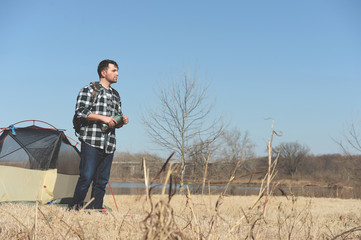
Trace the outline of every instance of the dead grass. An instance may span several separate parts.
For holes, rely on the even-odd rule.
[[[195,195],[187,196],[174,195],[170,200],[160,195],[152,195],[154,206],[151,217],[149,217],[150,210],[145,195],[141,196],[117,195],[116,199],[119,211],[117,212],[112,195],[106,195],[106,201],[113,210],[106,215],[96,212],[83,211],[83,212],[68,211],[64,208],[54,205],[39,206],[33,205],[8,203],[0,205],[1,216],[0,221],[0,239],[334,239],[361,239],[361,200],[349,199],[303,198],[272,197],[268,201],[267,216],[263,216],[263,198],[253,209],[249,209],[256,200],[257,196],[225,196],[219,205],[218,196]],[[157,226],[167,226],[167,229],[160,230]],[[218,220],[211,224],[216,213]],[[147,231],[152,226],[152,232]],[[218,207],[217,214],[214,208]]]
[[[246,239],[325,239],[329,240],[344,239],[361,239],[361,199],[336,199],[296,197],[292,195],[279,197],[272,196],[272,192],[280,184],[272,182],[277,173],[276,168],[278,157],[272,160],[272,141],[274,133],[272,124],[272,133],[268,146],[269,152],[268,171],[261,185],[261,190],[258,196],[226,196],[227,189],[235,178],[235,172],[242,159],[239,160],[223,192],[219,195],[191,195],[188,188],[188,195],[174,195],[170,188],[167,195],[164,187],[161,195],[150,194],[152,190],[149,186],[165,171],[167,165],[174,152],[167,160],[156,176],[150,181],[149,170],[143,157],[144,180],[146,188],[143,195],[119,195],[114,198],[110,195],[106,195],[106,204],[114,210],[104,214],[94,211],[83,210],[79,211],[66,211],[66,208],[54,205],[41,205],[37,203],[32,205],[8,203],[0,205],[0,239],[128,239]],[[177,176],[178,164],[171,164],[162,183],[172,185],[173,173]],[[207,172],[205,170],[203,185],[205,185]]]

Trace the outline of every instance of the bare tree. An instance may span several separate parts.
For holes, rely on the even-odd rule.
[[[255,166],[253,161],[246,161],[255,157],[254,148],[255,146],[250,139],[248,131],[246,131],[243,133],[237,128],[233,128],[229,130],[224,130],[221,137],[221,143],[219,144],[218,159],[222,160],[223,162],[227,164],[233,169],[237,163],[239,159],[242,159],[239,168],[249,172],[253,171]]]
[[[214,146],[215,145],[210,142],[200,140],[199,142],[193,144],[190,150],[189,152],[188,150],[187,157],[188,161],[192,164],[192,169],[190,169],[190,176],[191,176],[195,179],[203,178],[204,176],[203,175],[210,156],[210,154],[212,154],[214,150]]]
[[[342,150],[345,155],[350,155],[353,153],[358,152],[356,153],[361,153],[361,122],[359,121],[353,121],[352,123],[348,124],[347,125],[345,129],[343,130],[342,139],[344,140],[338,139],[333,139],[339,146]]]
[[[346,158],[344,158],[346,162],[343,165],[345,174],[347,174],[348,178],[358,181],[361,179],[361,160],[359,156],[361,152],[361,120],[357,120],[347,124],[343,131],[342,139],[333,139],[335,142],[341,149],[343,153]]]
[[[294,176],[298,169],[302,163],[307,157],[310,151],[308,147],[302,145],[296,142],[289,142],[287,143],[283,143],[279,145],[279,146],[275,148],[276,152],[280,152],[279,163],[280,167],[282,167],[290,176]]]
[[[197,76],[185,71],[180,79],[176,79],[158,88],[157,93],[159,104],[154,108],[148,108],[143,119],[144,124],[146,125],[148,134],[154,142],[163,148],[173,151],[175,150],[180,158],[180,192],[183,193],[184,174],[186,165],[186,157],[193,147],[193,143],[198,142],[210,143],[216,140],[221,134],[223,130],[223,125],[220,117],[215,114],[211,115],[213,104],[209,104],[207,97],[208,86],[204,85]]]
[[[230,130],[225,130],[222,134],[222,140],[223,140],[221,145],[222,147],[221,154],[221,158],[227,161],[231,161],[234,162],[238,160],[241,156],[244,161],[249,159],[255,157],[254,149],[255,145],[251,142],[248,131],[245,131],[242,135],[242,133],[239,129],[235,128],[234,128]]]

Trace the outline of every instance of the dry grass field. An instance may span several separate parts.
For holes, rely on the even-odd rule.
[[[106,214],[84,210],[79,212],[69,211],[58,205],[45,205],[5,203],[0,205],[0,239],[361,239],[361,200],[345,199],[290,197],[271,197],[265,205],[265,197],[256,203],[258,196],[240,196],[192,195],[188,196],[175,195],[169,200],[168,196],[154,195],[149,199],[144,195],[115,195],[117,205],[115,205],[112,195],[106,195],[106,204],[113,209]]]

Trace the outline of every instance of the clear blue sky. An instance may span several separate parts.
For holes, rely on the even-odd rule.
[[[118,151],[141,152],[152,152],[154,147],[148,138],[141,123],[141,114],[147,104],[156,104],[154,92],[158,82],[180,73],[184,67],[197,67],[200,76],[205,76],[211,84],[209,96],[216,99],[214,114],[224,115],[231,123],[229,127],[249,132],[252,141],[257,145],[256,149],[257,155],[265,155],[265,146],[270,134],[271,121],[263,119],[271,116],[275,122],[275,129],[283,132],[283,137],[276,139],[275,143],[294,141],[307,145],[314,154],[336,153],[340,150],[330,137],[339,137],[346,122],[361,118],[361,0],[281,1],[187,1],[58,1],[48,0],[24,1],[1,1],[0,6],[0,37],[1,107],[0,128],[25,119],[37,119],[49,122],[59,128],[67,129],[66,134],[74,138],[71,122],[78,92],[85,84],[98,79],[96,71],[97,65],[102,59],[108,58],[116,60],[120,66],[118,83],[112,86],[120,92],[123,103],[123,111],[130,117],[130,124],[117,132]]]

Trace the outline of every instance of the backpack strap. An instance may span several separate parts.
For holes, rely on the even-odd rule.
[[[93,84],[93,89],[98,90],[96,91],[100,91],[101,85],[99,81],[95,82],[91,82],[92,86]]]
[[[98,96],[100,92],[100,83],[98,82],[91,82],[92,88],[93,88],[92,99],[92,103],[91,108],[94,105],[95,101]]]

